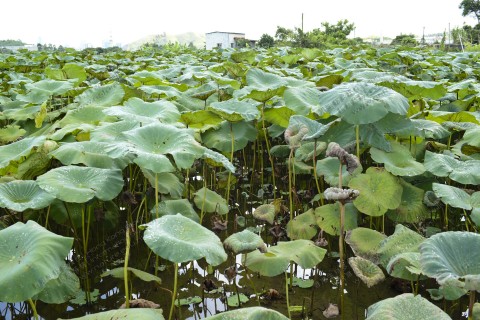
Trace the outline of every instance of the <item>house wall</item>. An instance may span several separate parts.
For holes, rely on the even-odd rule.
[[[223,49],[229,48],[233,48],[235,46],[235,42],[234,38],[245,38],[244,34],[233,33],[221,32],[214,32],[210,33],[206,33],[206,49],[209,50],[219,47]]]

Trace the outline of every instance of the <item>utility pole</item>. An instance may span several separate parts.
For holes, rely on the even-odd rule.
[[[302,33],[303,35],[304,27],[304,16],[302,12],[301,19],[301,27]]]

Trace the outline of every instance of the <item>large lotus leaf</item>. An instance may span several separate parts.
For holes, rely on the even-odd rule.
[[[174,173],[164,172],[156,174],[150,170],[142,169],[142,172],[147,179],[151,186],[159,192],[157,193],[165,194],[169,194],[172,198],[177,199],[181,198],[183,194],[185,186]],[[157,181],[157,186],[154,185]]]
[[[425,277],[420,275],[422,274],[420,263],[420,252],[404,252],[396,255],[391,258],[386,268],[387,272],[393,277],[402,279],[410,281],[416,281]]]
[[[480,160],[471,160],[461,161],[456,159],[451,156],[447,155],[434,153],[427,150],[425,154],[424,164],[427,170],[437,176],[442,177],[447,177],[457,182],[464,184],[471,184],[476,185],[480,184],[480,173],[477,169],[480,165]]]
[[[204,149],[203,147],[204,154],[203,158],[205,158],[208,160],[207,163],[214,166],[222,166],[228,170],[233,173],[235,172],[235,168],[231,162],[222,154],[212,150],[205,147]]]
[[[28,180],[16,180],[9,182],[0,184],[0,207],[10,209],[21,213],[27,209],[40,209],[49,206],[50,204],[55,198],[54,196],[39,187],[36,181]]]
[[[236,254],[241,253],[247,253],[260,248],[261,251],[267,251],[266,246],[262,238],[257,234],[245,229],[245,230],[233,234],[224,240],[224,247],[229,250]]]
[[[73,84],[67,81],[60,81],[48,79],[44,79],[37,82],[25,84],[25,88],[28,90],[43,93],[45,93],[50,96],[55,95],[61,95],[67,92],[73,88]]]
[[[265,110],[264,111],[264,117],[263,117],[266,122],[285,128],[288,127],[290,117],[294,115],[294,111],[286,107],[272,107],[274,108],[269,108]]]
[[[180,120],[180,122],[184,123],[187,127],[197,129],[202,133],[210,129],[218,127],[218,126],[223,120],[221,117],[212,112],[205,110],[199,110],[195,111],[190,111],[182,113]]]
[[[40,105],[36,105],[36,106],[27,107],[15,108],[7,109],[3,111],[0,115],[1,119],[9,119],[19,121],[23,121],[29,119],[34,119],[36,115],[40,110]]]
[[[383,266],[386,267],[392,258],[398,254],[408,252],[419,252],[419,246],[425,239],[424,237],[417,233],[398,223],[395,228],[394,234],[388,237],[381,242],[378,251],[377,251],[380,257],[380,261]]]
[[[276,214],[275,206],[272,204],[262,204],[253,211],[253,216],[257,219],[259,220],[268,222],[269,224],[273,224]]]
[[[480,208],[480,191],[476,192],[471,195],[459,188],[443,184],[433,183],[432,185],[432,189],[437,197],[441,199],[444,203],[454,207],[468,210],[472,210],[472,208]]]
[[[327,149],[327,144],[324,142],[317,141],[319,142],[305,142],[301,143],[300,147],[295,150],[295,160],[301,162],[308,162],[313,160],[314,154],[317,159],[321,153]],[[316,144],[316,149],[314,150],[315,146]]]
[[[307,116],[312,111],[321,116],[325,113],[322,107],[320,106],[318,101],[320,93],[316,88],[310,88],[295,87],[293,88],[288,88],[284,93],[284,100],[287,107],[295,112],[295,114],[300,115]]]
[[[141,125],[137,122],[132,120],[125,120],[112,123],[103,123],[90,132],[90,137],[91,141],[104,142],[117,142],[120,140],[124,140],[123,133],[124,132],[137,128]]]
[[[210,111],[224,119],[230,122],[237,122],[243,120],[247,121],[251,121],[259,118],[260,113],[256,105],[245,101],[240,101],[231,99],[226,101],[220,102],[214,102],[209,105],[206,109]]]
[[[104,113],[105,107],[99,106],[87,106],[80,108],[76,108],[68,111],[66,115],[59,122],[62,127],[66,127],[73,124],[78,125],[84,125],[89,124],[98,125],[101,121],[108,122],[112,122],[116,120],[116,118],[112,116],[109,116]]]
[[[338,202],[333,204],[327,204],[319,207],[315,209],[315,214],[316,222],[321,229],[331,235],[340,235],[340,205]],[[346,203],[345,206],[345,213],[344,230],[346,231],[357,228],[358,212],[355,207],[352,203]]]
[[[385,279],[383,272],[379,267],[372,262],[366,259],[359,257],[352,257],[348,259],[348,262],[357,277],[361,279],[369,288],[377,284]]]
[[[247,85],[259,91],[267,91],[273,89],[277,89],[283,87],[287,85],[287,81],[282,77],[278,75],[272,73],[268,73],[260,69],[256,68],[250,68],[246,74],[246,79]]]
[[[78,102],[79,107],[92,106],[108,107],[112,106],[117,105],[121,102],[124,96],[124,91],[122,87],[119,83],[113,83],[102,86],[94,87],[89,88],[80,95],[76,97],[75,101]]]
[[[392,220],[398,223],[418,223],[430,217],[430,213],[429,211],[423,202],[425,193],[425,191],[401,179],[400,183],[403,189],[402,193],[401,202],[399,206],[396,209],[387,211],[387,217]]]
[[[26,156],[30,153],[33,148],[38,147],[43,144],[45,140],[45,136],[41,136],[37,137],[28,137],[19,141],[6,145],[0,147],[0,169],[7,167],[11,161],[15,161],[20,159],[22,157]]]
[[[74,318],[69,318],[69,320],[135,320],[139,319],[146,320],[164,320],[162,309],[140,308],[134,308],[130,309],[122,309],[106,311],[88,315],[82,317]],[[67,320],[65,319],[59,318],[58,320]]]
[[[202,140],[206,147],[215,149],[221,152],[230,153],[232,150],[232,133],[233,135],[233,151],[243,150],[249,142],[254,141],[257,137],[257,130],[253,124],[243,121],[232,123],[225,121],[216,129],[212,129],[202,134]]]
[[[335,87],[328,91],[321,93],[319,99],[319,103],[329,114],[338,116],[347,122],[353,124],[365,124],[375,122],[386,116],[389,112],[404,115],[406,114],[409,108],[409,104],[407,99],[393,90],[367,83],[355,83],[345,83]]]
[[[200,218],[194,209],[191,203],[186,199],[178,199],[174,200],[164,200],[158,204],[158,212],[159,216],[170,215],[175,215],[179,213],[186,217],[191,219],[196,222],[200,223]],[[157,212],[157,208],[155,205],[151,210],[152,217],[156,217]]]
[[[449,231],[436,234],[424,241],[420,248],[420,260],[423,273],[431,278],[435,278],[440,285],[452,285],[469,290],[480,290],[480,235],[472,232]]]
[[[372,159],[378,163],[383,163],[386,170],[394,175],[399,176],[414,176],[419,175],[425,172],[425,168],[423,164],[416,161],[410,153],[409,149],[399,143],[391,141],[391,151],[387,152],[373,147],[369,149]]]
[[[386,235],[374,230],[367,228],[359,227],[347,232],[346,235],[345,240],[350,246],[355,255],[366,259],[371,261],[376,264],[380,263],[379,262],[379,257],[378,250],[382,241],[386,239]]]
[[[389,82],[383,83],[378,84],[394,90],[411,100],[415,99],[424,98],[434,99],[434,100],[442,98],[447,92],[445,85],[439,82],[435,81],[425,81],[407,80],[402,81]]]
[[[124,184],[122,173],[119,169],[106,169],[86,167],[68,166],[53,169],[42,175],[37,178],[38,185],[46,191],[54,195],[59,199],[66,202],[83,203],[88,201],[96,197],[103,201],[111,200],[117,196],[122,189]]]
[[[317,161],[316,167],[317,169],[317,176],[323,176],[325,182],[332,186],[338,186],[339,182],[339,176],[340,160],[336,157],[327,157]],[[361,173],[363,169],[360,164],[354,171],[353,173],[348,172],[347,167],[342,165],[342,182],[343,186],[347,186],[350,180],[355,176]]]
[[[411,128],[412,132],[408,132],[405,134],[402,130],[398,131],[398,135],[407,134],[432,139],[441,139],[449,136],[450,132],[444,128],[438,123],[434,121],[422,119],[411,119]]]
[[[44,289],[38,294],[31,299],[34,300],[40,300],[46,303],[53,304],[58,304],[66,302],[75,297],[80,289],[80,281],[78,277],[71,268],[64,262],[60,270],[60,273],[58,277],[47,282]]]
[[[365,124],[359,127],[359,132],[360,140],[364,143],[373,147],[389,152],[391,151],[390,141],[386,139],[385,135],[387,132],[376,124],[381,121],[384,119],[382,119],[376,123]],[[389,116],[387,115],[385,118]]]
[[[217,193],[207,188],[203,187],[197,191],[194,195],[194,202],[197,207],[205,212],[213,213],[213,212],[221,214],[227,214],[229,210],[226,200]]]
[[[234,310],[226,312],[219,313],[213,316],[208,317],[205,319],[214,320],[285,320],[289,319],[277,311],[270,309],[262,307],[248,307]]]
[[[248,253],[245,263],[248,268],[255,272],[258,272],[262,275],[272,277],[280,274],[284,272],[292,260],[303,268],[312,268],[322,261],[326,253],[326,250],[315,245],[312,241],[300,239],[287,242],[280,242],[275,246],[269,247],[267,253],[262,253],[259,251]]]
[[[22,129],[20,126],[16,125],[8,125],[3,128],[0,129],[0,141],[3,143],[1,144],[15,141],[22,137],[26,134],[26,130]]]
[[[309,210],[295,217],[287,223],[286,228],[287,234],[290,239],[294,240],[299,239],[303,239],[310,240],[316,235],[317,231],[317,225],[313,209],[309,209]]]
[[[62,129],[58,130],[50,135],[49,134],[49,138],[52,140],[58,141],[64,139],[66,135],[71,133],[72,135],[77,136],[78,136],[83,133],[88,133],[95,128],[95,125],[90,124],[86,123],[72,123],[63,127]]]
[[[363,213],[372,216],[381,216],[389,209],[395,209],[400,205],[403,189],[397,178],[382,168],[369,167],[365,174],[361,174],[353,178],[348,185],[351,189],[359,190],[360,194],[353,202],[356,208]]]
[[[129,120],[132,119],[141,123],[147,124],[152,122],[159,121],[163,123],[174,123],[178,121],[180,117],[180,113],[175,105],[168,101],[162,101],[162,100],[151,102],[146,102],[138,98],[134,97],[124,103],[124,106],[115,106],[104,110],[104,113],[111,116],[115,116],[125,120]]]
[[[141,167],[158,173],[165,172],[174,172],[175,168],[166,155],[168,154],[172,156],[177,167],[183,169],[190,168],[193,164],[194,160],[203,156],[203,148],[194,138],[191,130],[178,128],[172,125],[158,123],[134,129],[124,133],[127,138],[132,145],[131,151],[138,156],[133,160]]]
[[[312,140],[317,139],[323,136],[328,130],[330,126],[338,122],[338,120],[335,120],[326,124],[325,125],[301,115],[292,115],[289,120],[289,125],[286,130],[298,131],[303,130],[305,134],[302,136],[303,140]]]
[[[384,320],[388,319],[409,320],[416,320],[420,319],[425,320],[452,320],[449,316],[438,307],[433,304],[426,299],[419,295],[414,295],[410,293],[405,293],[392,298],[388,298],[380,301],[370,306],[367,311],[367,316],[366,320]]]
[[[43,290],[48,282],[59,277],[65,258],[68,254],[73,244],[73,238],[62,237],[47,230],[30,219],[26,224],[19,222],[7,228],[0,231],[0,286],[2,289],[0,292],[0,300],[6,302],[18,302],[28,300]]]
[[[128,158],[132,158],[134,156],[127,157],[127,154],[120,149],[114,144],[106,142],[84,141],[80,142],[66,143],[50,153],[50,155],[56,158],[65,165],[78,164],[83,164],[90,167],[104,168],[107,169],[113,168],[124,169],[130,162]]]
[[[127,267],[128,275],[128,276],[131,280],[132,276],[132,275],[146,282],[155,282],[159,284],[161,284],[162,283],[160,278],[144,271],[130,267]],[[119,267],[103,272],[101,275],[101,277],[111,276],[120,279],[124,279],[125,274],[124,273],[125,268],[123,267]]]
[[[463,289],[465,288],[460,288],[456,286],[448,284],[449,285],[445,285],[441,286],[437,289],[427,289],[427,290],[430,294],[431,299],[434,300],[441,300],[445,299],[451,301],[456,300],[468,293],[468,290]],[[475,316],[474,319],[476,319]]]
[[[175,215],[167,215],[140,226],[142,228],[146,228],[143,239],[154,253],[165,259],[175,263],[181,263],[205,258],[210,265],[216,266],[227,260],[227,255],[219,238],[211,231],[199,224],[179,214]]]

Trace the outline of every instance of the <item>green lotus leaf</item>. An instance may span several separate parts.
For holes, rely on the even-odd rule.
[[[57,145],[55,142],[47,140],[41,149],[42,151],[37,150],[37,152],[31,153],[26,160],[18,164],[17,171],[14,175],[15,178],[25,180],[29,180],[34,179],[38,176],[46,172],[50,168],[51,158],[47,153],[51,145],[54,149]]]
[[[152,96],[157,95],[161,97],[162,98],[164,97],[169,98],[180,97],[182,93],[182,92],[174,87],[170,86],[162,85],[154,85],[148,86],[144,85],[139,87],[138,88],[138,89]]]
[[[424,199],[425,191],[401,179],[400,183],[403,189],[402,193],[401,202],[399,206],[396,209],[387,211],[387,217],[393,221],[400,223],[418,223],[430,217],[430,213],[424,203]]]
[[[320,106],[318,101],[320,93],[316,88],[310,88],[295,87],[293,88],[288,88],[284,93],[284,98],[285,104],[289,109],[293,110],[296,115],[307,116],[312,111],[321,116],[325,113],[322,107]]]
[[[175,305],[178,306],[185,306],[194,304],[198,304],[203,302],[203,300],[201,297],[197,296],[192,296],[194,297],[189,297],[181,299],[176,299],[175,301]]]
[[[426,275],[437,280],[440,285],[451,285],[470,290],[480,290],[480,235],[473,232],[451,231],[436,234],[426,240],[420,247],[420,259],[422,272]]]
[[[241,293],[239,295],[235,294],[232,295],[227,298],[227,303],[229,307],[238,307],[241,303],[245,303],[249,301],[249,299],[245,294]]]
[[[424,237],[417,233],[398,223],[395,228],[394,234],[388,237],[381,242],[379,247],[377,251],[380,257],[380,263],[386,268],[391,259],[398,254],[402,253],[411,252],[419,252],[419,246],[425,239]]]
[[[17,140],[22,137],[26,134],[26,130],[22,129],[20,126],[16,125],[8,125],[1,129],[0,130],[0,142],[5,143],[12,142]]]
[[[194,209],[191,203],[186,199],[179,199],[175,200],[164,200],[158,204],[158,212],[159,216],[170,215],[175,215],[179,213],[188,218],[189,218],[198,223],[200,222],[200,218]],[[156,217],[157,209],[155,205],[150,211],[152,217]]]
[[[476,192],[471,195],[459,188],[443,184],[433,183],[432,185],[432,189],[437,197],[441,199],[444,203],[454,207],[468,210],[472,210],[474,208],[480,208],[480,191]]]
[[[19,141],[6,145],[0,147],[0,170],[8,166],[10,162],[18,160],[22,157],[28,156],[33,148],[41,146],[45,140],[45,136],[41,136],[37,137],[28,137]]]
[[[345,239],[346,243],[350,245],[351,248],[355,255],[371,261],[376,264],[380,263],[379,262],[379,257],[378,250],[382,241],[386,239],[386,235],[374,230],[367,228],[359,227],[347,232]]]
[[[75,138],[81,134],[84,133],[88,133],[95,128],[95,125],[85,123],[85,124],[74,123],[64,126],[62,129],[58,130],[50,135],[49,136],[50,140],[58,141],[64,139],[66,135],[71,134],[75,137],[69,137],[71,138]]]
[[[413,129],[412,135],[432,139],[441,139],[449,136],[450,132],[444,128],[438,123],[434,121],[422,119],[411,119],[412,131]],[[399,134],[402,134],[402,131],[399,131]]]
[[[366,320],[386,320],[384,319],[415,320],[419,319],[426,320],[452,320],[449,316],[439,308],[420,295],[414,295],[410,293],[405,293],[392,298],[388,298],[380,301],[368,307]]]
[[[330,126],[338,122],[338,119],[324,125],[316,121],[310,119],[304,116],[298,115],[292,115],[289,120],[289,125],[287,129],[298,131],[304,127],[305,132],[303,140],[312,140],[317,139],[323,136],[328,130]]]
[[[471,220],[478,226],[480,226],[480,208],[474,208],[471,213],[470,216]]]
[[[303,268],[312,268],[322,261],[326,253],[325,249],[316,246],[312,241],[300,239],[287,242],[280,242],[275,246],[269,247],[267,253],[262,253],[259,251],[255,251],[248,254],[245,261],[245,264],[251,271],[258,272],[262,275],[272,277],[280,274],[284,272],[292,260]]]
[[[131,309],[122,309],[106,311],[88,315],[82,317],[74,318],[68,318],[71,320],[127,320],[135,320],[139,319],[146,320],[164,320],[163,313],[161,309],[142,308],[135,308]],[[58,320],[67,320],[65,319],[59,318]]]
[[[315,208],[315,214],[316,222],[321,229],[327,233],[331,235],[340,235],[340,205],[338,202],[333,204],[328,204]],[[346,231],[357,228],[358,212],[352,203],[346,203],[345,206],[345,215],[344,230]]]
[[[212,165],[212,163],[216,166],[222,166],[226,168],[228,170],[233,173],[235,172],[235,168],[231,162],[222,154],[214,151],[207,148],[204,148],[204,154],[203,158],[205,158],[208,160],[210,160],[209,164]]]
[[[165,259],[175,263],[181,263],[205,258],[210,265],[216,266],[227,260],[227,255],[219,238],[211,231],[199,224],[179,214],[175,215],[167,215],[140,226],[146,229],[143,238],[145,242],[154,253]]]
[[[146,124],[157,121],[164,123],[174,123],[178,121],[180,117],[180,113],[175,105],[168,101],[162,101],[162,100],[151,102],[146,102],[138,98],[134,97],[125,102],[123,106],[115,106],[104,110],[104,113],[111,116],[115,116],[125,120],[134,120],[144,124]]]
[[[292,286],[296,286],[300,288],[304,288],[304,289],[313,287],[313,286],[315,283],[314,279],[304,279],[293,276]]]
[[[372,159],[378,163],[383,163],[386,170],[394,175],[399,176],[414,176],[419,175],[425,172],[425,168],[423,164],[416,161],[410,153],[409,149],[399,143],[391,141],[391,151],[387,152],[373,147],[369,149]]]
[[[319,99],[319,103],[329,114],[338,116],[347,122],[353,124],[365,124],[375,122],[386,116],[389,112],[404,115],[406,114],[409,108],[408,100],[400,94],[390,89],[372,84],[359,82],[341,84],[326,92],[321,93]]]
[[[291,150],[290,151],[290,147],[287,145],[274,145],[270,150],[270,154],[275,157],[280,158],[288,158]],[[312,149],[312,156],[313,154],[313,147]],[[301,161],[300,158],[299,161]]]
[[[260,113],[256,105],[248,102],[235,100],[231,99],[226,101],[220,102],[214,102],[209,105],[206,109],[210,111],[224,119],[230,122],[237,122],[243,120],[247,121],[251,121],[259,118]]]
[[[37,105],[33,106],[17,108],[13,108],[4,110],[0,116],[2,116],[2,118],[7,119],[19,121],[23,121],[29,119],[34,119],[37,113],[40,112],[40,105]],[[49,98],[44,96],[45,100]],[[25,104],[28,105],[27,101]],[[19,100],[16,101],[20,102]],[[42,102],[38,103],[39,104]]]
[[[406,97],[410,99],[410,100],[422,98],[427,98],[436,100],[443,97],[447,92],[445,85],[436,81],[427,81],[407,80],[402,81],[388,82],[384,83],[383,81],[380,85],[392,89]]]
[[[44,290],[48,282],[59,277],[65,258],[68,254],[73,244],[73,238],[62,237],[47,230],[30,219],[26,224],[19,222],[7,228],[0,231],[0,286],[3,290],[0,293],[0,300],[6,302],[18,302],[27,300]]]
[[[175,171],[175,168],[167,156],[167,154],[171,155],[177,167],[183,169],[191,168],[195,159],[202,157],[204,153],[201,145],[195,140],[191,131],[187,129],[181,129],[171,125],[157,123],[137,128],[124,133],[128,140],[132,144],[131,151],[137,156],[134,160],[140,167],[158,173]]]
[[[372,262],[366,259],[359,257],[352,257],[348,259],[348,262],[356,276],[362,280],[369,288],[379,283],[385,279],[383,272],[379,267]]]
[[[9,182],[0,184],[0,207],[10,209],[18,212],[22,212],[28,209],[40,209],[49,206],[55,198],[54,196],[40,188],[36,181],[28,180],[16,180]]]
[[[107,122],[112,122],[116,120],[116,118],[112,116],[109,116],[104,113],[105,107],[99,106],[84,106],[86,107],[76,108],[68,111],[66,115],[61,119],[59,123],[62,127],[66,127],[71,124],[80,125],[84,125],[88,124],[97,125],[102,121]]]
[[[225,249],[229,250],[236,254],[241,253],[247,253],[255,250],[260,248],[260,251],[267,251],[266,246],[262,238],[257,234],[245,229],[245,230],[233,234],[224,240],[224,245]]]
[[[25,89],[32,91],[46,94],[49,96],[57,95],[61,95],[67,92],[73,88],[73,84],[67,81],[60,81],[48,79],[44,79],[33,83],[29,83],[25,85]]]
[[[169,194],[172,198],[177,199],[181,198],[183,194],[185,186],[174,173],[164,172],[156,174],[150,170],[142,169],[142,173],[148,181],[152,187],[157,189],[158,192],[162,194]],[[158,182],[156,187],[155,186],[156,181]]]
[[[212,112],[205,110],[198,110],[196,111],[190,111],[182,113],[180,120],[180,122],[184,123],[187,127],[197,129],[202,133],[208,130],[213,128],[217,128],[218,126],[223,120],[221,117]]]
[[[268,222],[269,224],[273,224],[276,215],[275,206],[272,204],[262,204],[253,211],[253,216],[257,219],[259,220]]]
[[[420,252],[404,252],[396,255],[391,258],[386,268],[387,272],[393,277],[411,281],[417,281],[419,278],[422,279],[421,275],[422,273],[420,263]]]
[[[86,167],[68,166],[53,169],[42,175],[37,178],[38,185],[46,191],[52,194],[59,199],[66,202],[83,203],[87,202],[95,197],[103,201],[111,200],[117,196],[122,189],[124,184],[122,173],[119,169],[106,169]]]
[[[305,142],[300,145],[300,147],[295,150],[295,160],[300,162],[307,161],[312,161],[313,159],[314,154],[317,159],[321,153],[326,150],[327,146],[326,142],[322,142],[318,141],[320,142]],[[315,153],[314,150],[316,144],[316,148]]]
[[[247,85],[259,91],[265,91],[273,89],[277,89],[283,87],[287,85],[287,81],[282,77],[273,73],[269,73],[257,68],[250,68],[246,74],[246,79]]]
[[[480,160],[471,160],[461,161],[456,159],[451,156],[447,155],[434,153],[427,150],[425,154],[424,163],[427,170],[437,176],[442,177],[447,177],[457,182],[464,184],[471,184],[476,185],[480,184],[480,174],[477,169],[480,165]]]
[[[289,118],[294,115],[294,111],[286,107],[272,107],[274,108],[269,108],[265,110],[264,111],[264,117],[263,117],[266,122],[285,128],[288,127],[289,123]]]
[[[227,214],[229,210],[226,200],[217,193],[216,192],[204,187],[195,192],[194,197],[194,202],[197,207],[205,212],[222,214]]]
[[[459,299],[463,296],[468,293],[468,290],[451,285],[445,285],[441,286],[437,289],[427,289],[427,290],[430,294],[431,299],[434,300],[441,300],[445,299],[451,301]]]
[[[56,158],[65,165],[78,164],[83,164],[90,167],[94,167],[108,169],[112,168],[123,169],[130,163],[129,158],[133,158],[133,156],[127,157],[127,153],[123,151],[111,143],[105,142],[83,141],[81,142],[77,142],[61,144],[60,147],[50,153],[50,155]]]
[[[91,106],[108,107],[120,104],[123,99],[125,93],[122,87],[119,83],[113,83],[102,86],[94,87],[89,88],[80,95],[76,97],[75,101],[78,102],[78,106],[81,107]]]
[[[141,125],[137,122],[132,120],[124,120],[112,123],[102,123],[97,127],[93,129],[90,133],[90,137],[91,141],[102,142],[117,142],[120,140],[125,140],[122,133],[139,127]]]
[[[159,284],[161,284],[161,279],[158,277],[144,271],[136,269],[131,267],[127,267],[128,272],[128,278],[132,280],[132,275],[146,282],[155,282]],[[100,275],[102,278],[107,276],[111,276],[115,278],[122,279],[124,279],[124,267],[119,267],[104,272]]]
[[[361,193],[353,202],[356,208],[363,213],[372,216],[381,216],[389,209],[395,209],[400,205],[403,188],[397,179],[384,169],[380,168],[371,167],[367,169],[365,174],[356,175],[348,184],[349,188],[357,190]]]
[[[257,139],[257,129],[250,123],[242,121],[234,123],[225,121],[216,129],[212,129],[202,134],[202,140],[206,147],[213,149],[219,150],[220,152],[229,153],[232,151],[232,132],[233,134],[233,151],[243,150],[248,143]]]
[[[262,307],[249,307],[247,308],[243,308],[221,313],[211,316],[205,319],[214,320],[285,320],[289,319],[277,311],[269,309]]]
[[[338,158],[334,157],[327,157],[317,161],[317,176],[322,176],[327,184],[334,186],[338,186],[339,182],[339,172],[340,162]],[[354,171],[353,173],[348,172],[347,167],[342,165],[342,182],[343,186],[347,186],[351,179],[355,176],[361,173],[364,170],[360,164]]]
[[[317,224],[314,213],[313,209],[309,209],[309,210],[295,217],[287,223],[286,228],[287,234],[289,238],[294,240],[299,239],[303,239],[310,240],[316,235],[317,231]]]
[[[32,300],[40,300],[46,303],[53,304],[58,304],[66,302],[75,297],[80,289],[80,281],[78,277],[68,265],[64,262],[61,267],[60,272],[58,277],[47,282],[44,289],[38,294],[33,297],[32,296]]]

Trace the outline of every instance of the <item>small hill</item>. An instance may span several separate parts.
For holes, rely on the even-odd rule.
[[[161,34],[152,35],[145,37],[126,45],[126,48],[130,50],[135,50],[139,48],[143,45],[147,43],[162,45],[169,43],[177,43],[187,45],[192,44],[198,48],[203,48],[205,45],[205,34],[201,34],[192,32],[173,35],[169,35],[165,33]]]

